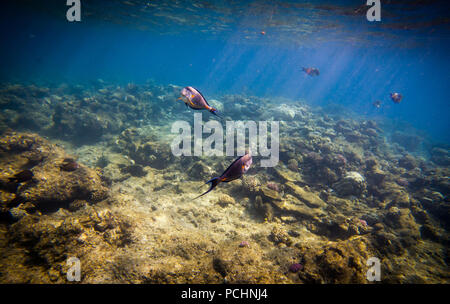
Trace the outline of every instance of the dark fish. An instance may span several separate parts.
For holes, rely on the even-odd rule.
[[[63,160],[65,161],[60,165],[60,170],[67,171],[74,171],[79,168],[79,164],[77,163],[72,159],[67,158],[67,159]]]
[[[303,71],[310,76],[319,76],[320,73],[318,69],[317,68],[307,67],[309,68],[302,67],[302,71]]]
[[[211,183],[209,190],[195,198],[195,199],[204,195],[208,193],[214,189],[220,182],[229,182],[240,178],[243,174],[247,172],[250,167],[252,163],[252,157],[250,153],[246,153],[246,154],[236,159],[224,172],[221,176],[212,179],[206,182],[206,184]]]
[[[9,178],[9,181],[12,182],[19,183],[31,180],[34,175],[31,170],[24,170],[14,175],[13,177]]]
[[[378,109],[381,108],[381,101],[377,100],[378,101],[373,102],[373,106]]]
[[[181,91],[181,96],[177,99],[182,100],[183,100],[186,105],[187,106],[195,110],[200,110],[205,109],[209,111],[215,115],[218,115],[217,111],[218,110],[210,106],[202,94],[196,89],[192,87],[189,86],[184,88]]]
[[[403,97],[400,93],[390,93],[390,96],[394,103],[399,104],[401,101]]]

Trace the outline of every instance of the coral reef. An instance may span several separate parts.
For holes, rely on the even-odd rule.
[[[230,160],[224,157],[175,157],[170,151],[170,122],[185,118],[189,110],[175,101],[180,87],[173,85],[159,86],[155,84],[116,86],[99,81],[90,87],[65,85],[53,88],[17,85],[3,85],[0,90],[0,117],[0,283],[67,283],[67,259],[74,256],[82,260],[81,283],[368,283],[366,276],[368,259],[375,256],[381,260],[382,283],[449,283],[448,255],[450,212],[449,149],[444,145],[422,145],[422,136],[401,130],[391,133],[383,129],[383,123],[348,116],[338,112],[331,114],[319,108],[311,108],[302,101],[276,100],[239,95],[218,96],[210,100],[226,119],[241,120],[251,119],[280,120],[280,163],[272,168],[253,167],[241,180],[226,183],[199,199],[191,200],[203,192],[204,182],[224,171]]]

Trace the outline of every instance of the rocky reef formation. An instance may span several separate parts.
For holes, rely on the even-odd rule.
[[[98,172],[81,164],[79,164],[62,149],[56,145],[52,144],[35,134],[6,132],[0,141],[1,156],[0,161],[0,178],[3,201],[1,207],[3,218],[8,212],[14,219],[25,215],[27,210],[52,210],[57,209],[61,206],[80,205],[80,200],[90,204],[103,200],[107,197],[108,190],[105,186]],[[24,211],[24,213],[19,212],[18,210]]]
[[[205,181],[223,172],[232,159],[223,157],[175,157],[170,151],[170,125],[190,111],[175,101],[180,88],[172,85],[158,86],[153,83],[120,87],[98,81],[90,87],[62,85],[56,88],[4,84],[0,91],[1,122],[0,157],[0,282],[67,283],[67,259],[74,256],[81,260],[82,283],[367,283],[368,258],[377,257],[381,262],[381,281],[387,283],[449,283],[448,260],[450,211],[449,150],[445,145],[424,145],[410,132],[387,133],[382,122],[351,118],[311,108],[301,101],[275,100],[238,95],[216,96],[210,101],[228,118],[235,120],[280,120],[280,163],[272,168],[260,168],[255,165],[241,180],[221,184],[215,190],[196,200],[191,199],[206,190]]]
[[[101,176],[100,172],[78,163],[61,148],[34,134],[7,131],[0,139],[0,180],[1,206],[0,213],[2,225],[2,250],[0,264],[3,282],[30,282],[37,283],[64,282],[62,275],[67,272],[66,259],[71,256],[83,256],[89,253],[91,246],[102,245],[121,246],[128,241],[127,221],[119,220],[105,206],[109,191]],[[93,254],[92,261],[97,260]]]

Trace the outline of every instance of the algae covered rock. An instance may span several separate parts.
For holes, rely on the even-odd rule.
[[[360,196],[366,188],[366,183],[364,177],[360,173],[353,171],[346,173],[344,178],[333,185],[333,187],[338,194],[342,196],[351,196],[349,195]]]
[[[273,109],[272,115],[273,114],[274,115],[274,119],[284,121],[290,121],[294,119],[296,115],[296,112],[289,106],[285,104],[281,104],[281,105]]]
[[[286,170],[282,168],[280,168],[276,167],[272,169],[276,175],[277,176],[279,177],[282,182],[304,182],[299,172],[294,172],[290,170]]]
[[[450,164],[450,153],[448,148],[446,149],[438,147],[434,147],[431,151],[431,160],[437,164],[440,165],[445,166],[449,166]]]
[[[34,134],[29,134],[9,133],[0,139],[1,149],[5,152],[0,160],[0,162],[9,162],[13,159],[18,166],[26,164],[33,176],[31,181],[19,184],[15,192],[18,199],[30,202],[40,208],[47,209],[57,208],[61,206],[66,206],[75,200],[81,199],[93,202],[101,201],[107,197],[108,190],[105,186],[101,177],[98,172],[83,165],[74,162],[77,166],[70,166],[74,170],[67,171],[63,165],[69,160],[74,161],[59,147],[54,145]],[[30,162],[30,155],[34,161]],[[13,158],[10,153],[15,153]]]
[[[317,195],[311,192],[307,191],[306,191],[301,187],[291,182],[287,182],[285,185],[290,192],[310,207],[314,208],[325,207],[326,207],[326,203]]]
[[[374,168],[372,169],[366,173],[367,180],[369,184],[371,184],[375,186],[381,186],[386,178],[387,174],[387,173],[378,168]]]
[[[324,215],[324,211],[319,208],[311,208],[293,196],[288,194],[284,197],[282,201],[278,201],[274,200],[270,202],[275,208],[275,209],[280,211],[284,213],[292,214],[302,219],[315,219],[320,216]]]
[[[288,168],[293,171],[296,172],[298,169],[298,161],[295,159],[290,159],[288,162]]]
[[[283,229],[279,227],[273,227],[273,228],[270,235],[270,239],[276,244],[284,244],[287,246],[288,246],[292,245],[292,241],[287,232]]]
[[[217,201],[217,203],[223,207],[230,205],[234,205],[235,203],[235,202],[234,198],[226,194],[222,194]]]
[[[416,222],[409,209],[403,208],[391,207],[386,215],[385,219],[385,223],[392,227],[396,229],[409,229],[413,235],[417,235],[418,231],[419,231],[419,227]]]
[[[161,143],[157,142],[148,142],[141,144],[136,143],[132,142],[128,151],[130,158],[134,160],[138,164],[145,166],[150,166],[157,169],[163,169],[168,167],[172,162],[174,156],[173,155],[168,144]]]
[[[274,211],[272,206],[270,203],[266,202],[263,201],[261,195],[260,197],[259,195],[255,197],[254,203],[254,207],[257,212],[261,214],[262,214],[262,218],[266,221],[272,221],[272,220],[274,216]]]
[[[257,193],[259,192],[261,187],[261,183],[258,177],[250,175],[243,175],[241,179],[242,181],[243,191],[247,193],[252,195]]]
[[[104,261],[100,258],[109,255],[108,251],[114,250],[131,242],[131,226],[127,221],[105,209],[98,208],[97,210],[90,207],[76,213],[64,212],[60,211],[49,215],[40,216],[32,215],[25,216],[9,226],[7,239],[10,245],[14,246],[14,256],[0,255],[0,264],[8,273],[5,280],[16,282],[49,283],[67,283],[67,257],[80,257],[84,260],[83,277],[91,275],[104,267]],[[8,264],[16,257],[27,263],[27,271],[17,266],[12,267]],[[95,253],[91,248],[96,248]]]
[[[409,170],[411,170],[417,167],[418,166],[418,162],[417,161],[413,156],[409,155],[405,155],[404,157],[400,158],[398,162],[399,166]]]
[[[244,246],[236,250],[237,244],[234,246],[222,246],[214,256],[211,263],[214,270],[228,283],[241,284],[254,284],[272,282],[281,282],[280,278],[274,278],[275,271],[269,259],[265,258],[261,248],[255,244],[248,246]]]
[[[52,170],[51,165],[47,166],[34,168],[35,175],[39,181],[26,187],[19,188],[17,194],[21,197],[28,201],[32,201],[41,207],[54,207],[48,205],[59,204],[65,204],[77,199],[83,199],[94,202],[97,202],[107,197],[107,189],[102,185],[102,181],[98,173],[93,170],[86,167],[80,167],[76,172],[62,173],[57,169]]]
[[[189,168],[187,172],[189,176],[195,179],[201,180],[205,179],[205,176],[211,176],[213,173],[212,169],[206,165],[201,161],[197,161]]]
[[[323,246],[305,247],[300,248],[302,253],[304,269],[298,274],[301,281],[305,283],[352,283],[367,283],[367,269],[366,262],[369,257],[374,256],[373,250],[370,243],[364,238],[356,237],[345,241],[329,243]]]
[[[262,186],[264,187],[261,187],[261,196],[268,201],[276,200],[280,200],[282,199],[279,193],[276,191],[266,186]]]

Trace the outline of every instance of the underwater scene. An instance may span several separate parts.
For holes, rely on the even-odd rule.
[[[0,283],[34,283],[65,284],[82,283],[295,284],[450,284],[450,195],[450,11],[448,2],[436,0],[249,1],[122,0],[108,1],[66,0],[2,1],[1,17],[0,80]]]

